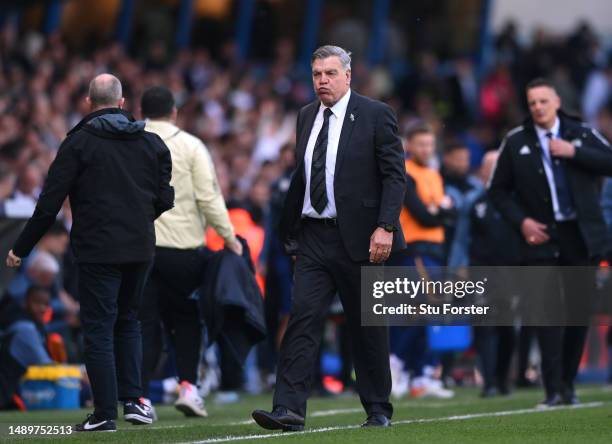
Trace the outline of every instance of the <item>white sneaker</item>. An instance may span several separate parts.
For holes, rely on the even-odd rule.
[[[207,417],[208,415],[204,405],[204,401],[200,395],[199,395],[197,387],[187,381],[183,381],[180,385],[179,392],[179,396],[175,404],[175,408],[183,413],[187,416],[194,416]]]
[[[153,421],[157,421],[159,419],[158,418],[155,407],[152,404],[151,400],[148,398],[141,398],[140,400],[142,403],[150,408],[153,417]]]
[[[397,356],[392,354],[390,357],[390,366],[392,382],[392,386],[391,393],[394,398],[399,399],[408,393],[409,385],[409,375],[403,370],[404,364]]]
[[[444,388],[442,382],[438,380],[427,377],[420,377],[415,379],[411,388],[410,395],[415,398],[432,397],[443,399],[448,399],[454,397],[454,391]]]

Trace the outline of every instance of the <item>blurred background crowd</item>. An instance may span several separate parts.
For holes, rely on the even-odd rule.
[[[282,254],[274,231],[294,160],[295,118],[299,108],[314,99],[307,56],[318,43],[333,43],[353,51],[352,88],[362,94],[387,102],[397,112],[401,136],[416,120],[425,122],[435,131],[436,155],[433,164],[439,168],[446,185],[464,194],[485,184],[479,171],[485,152],[498,148],[505,133],[527,117],[523,86],[534,77],[547,76],[556,86],[566,111],[580,116],[612,141],[612,53],[605,37],[587,21],[575,21],[572,27],[561,31],[548,27],[522,30],[520,16],[493,31],[490,16],[494,1],[435,2],[435,6],[402,5],[389,1],[306,1],[299,4],[286,1],[120,1],[103,2],[37,1],[18,2],[0,13],[0,224],[3,228],[0,243],[7,252],[23,220],[32,214],[47,171],[65,134],[87,113],[85,99],[89,81],[98,73],[111,72],[122,81],[127,110],[140,117],[138,103],[145,88],[163,84],[172,90],[179,110],[178,126],[202,139],[213,157],[219,182],[238,232],[248,239],[265,298],[270,339],[249,358],[245,382],[250,390],[263,390],[273,381],[274,354],[286,324],[291,292],[291,261]],[[46,332],[59,334],[65,342],[68,362],[81,362],[77,292],[69,245],[70,209],[67,203],[57,223],[13,277],[1,271],[0,322],[10,323],[10,313],[1,309],[9,298],[24,301],[31,287],[47,289],[51,310],[44,311]],[[332,307],[322,355],[321,392],[339,392],[353,382],[343,329],[341,308]],[[528,362],[515,375],[524,385],[537,380],[537,373],[528,336],[522,358]],[[444,383],[478,382],[468,367],[446,370]],[[590,360],[593,367],[606,366],[605,352]],[[207,372],[204,392],[215,386],[214,371]],[[214,368],[214,353],[207,353],[208,367]],[[469,351],[463,354],[468,362],[476,361]],[[172,375],[166,367],[159,372],[160,377]],[[428,371],[439,379],[439,368]],[[439,396],[450,396],[448,391],[438,390]],[[448,235],[446,242],[462,242]]]

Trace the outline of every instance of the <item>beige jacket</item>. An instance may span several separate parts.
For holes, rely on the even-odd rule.
[[[161,137],[170,151],[172,158],[172,178],[170,184],[174,187],[175,193],[174,208],[162,214],[155,222],[156,246],[180,249],[195,249],[205,244],[205,227],[210,224],[227,243],[235,240],[234,230],[229,218],[226,206],[219,187],[211,156],[202,141],[167,121],[157,120],[147,120],[145,130],[155,133]]]

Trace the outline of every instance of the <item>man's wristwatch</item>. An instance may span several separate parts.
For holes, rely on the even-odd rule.
[[[382,223],[379,223],[378,226],[382,228],[386,231],[391,233],[397,231],[397,229],[394,225],[380,222]]]

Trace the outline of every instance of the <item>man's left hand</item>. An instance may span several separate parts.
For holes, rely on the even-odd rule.
[[[575,154],[576,147],[571,143],[562,139],[552,139],[549,143],[549,147],[550,153],[552,157],[565,158],[574,158]]]
[[[385,230],[381,227],[378,227],[373,233],[370,239],[370,262],[377,263],[381,263],[387,260],[391,252],[393,237],[393,233]]]
[[[17,267],[21,265],[22,259],[17,256],[14,254],[12,248],[8,253],[6,260],[6,265],[9,267]]]

